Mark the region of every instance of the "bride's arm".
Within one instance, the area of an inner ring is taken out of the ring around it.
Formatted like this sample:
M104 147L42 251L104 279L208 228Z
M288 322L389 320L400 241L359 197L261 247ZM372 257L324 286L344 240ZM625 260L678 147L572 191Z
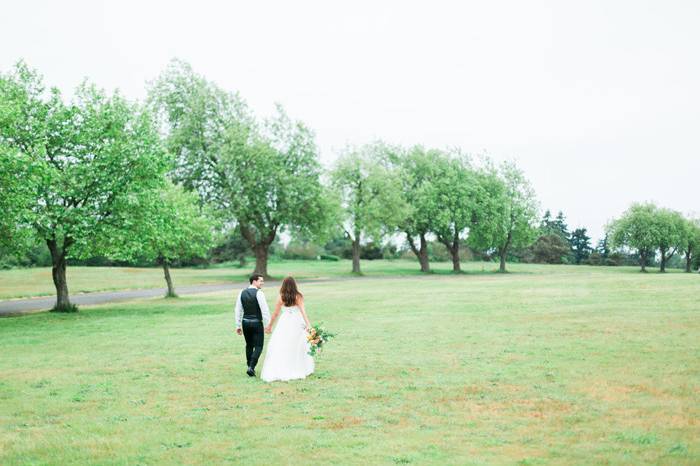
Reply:
M270 319L270 321L268 325L265 330L268 333L270 333L272 328L273 324L275 321L280 312L282 304L282 300L279 296L275 305L275 309Z
M299 307L306 325L307 329L309 330L311 329L311 325L306 313L304 303L303 297L299 297L298 300L297 304Z

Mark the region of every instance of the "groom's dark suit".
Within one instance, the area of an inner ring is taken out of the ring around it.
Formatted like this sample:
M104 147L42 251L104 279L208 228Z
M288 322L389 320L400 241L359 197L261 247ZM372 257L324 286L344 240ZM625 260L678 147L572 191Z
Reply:
M264 343L264 321L269 321L269 311L262 291L252 286L241 291L238 298L236 306L236 318L239 319L239 323L246 341L246 359L248 367L254 370L262 351Z

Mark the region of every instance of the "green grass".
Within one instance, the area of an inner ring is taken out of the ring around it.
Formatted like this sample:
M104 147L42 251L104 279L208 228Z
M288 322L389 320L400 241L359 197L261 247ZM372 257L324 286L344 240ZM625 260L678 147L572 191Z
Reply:
M232 296L224 293L80 308L78 315L38 314L0 321L0 464L307 464L313 462L343 464L698 464L700 460L700 326L698 297L700 278L695 274L642 274L629 270L582 267L518 266L513 274L482 273L470 263L472 274L390 277L389 269L403 265L385 263L367 271L383 279L365 278L303 284L310 318L338 334L318 360L316 374L304 381L269 384L245 376L243 339L232 332ZM268 286L266 295L271 302L277 289Z
M67 273L70 294L99 291L165 287L162 268L106 267L69 267ZM50 296L55 294L51 276L51 268L32 268L26 269L0 270L0 300L41 296ZM269 263L269 273L275 278L280 279L290 274L298 278L317 279L352 277L350 260L336 262L320 261L278 261ZM245 282L252 271L254 263L244 268L226 267L170 269L176 287L185 285ZM596 272L608 274L637 273L638 267L596 267L559 265L509 264L508 269L519 273L556 274ZM417 261L397 260L393 261L381 260L377 261L362 261L363 274L370 277L379 276L421 276ZM498 269L498 264L482 262L467 262L462 264L464 274L490 274ZM451 274L452 263L431 263L434 274ZM672 270L668 273L676 273L680 271Z

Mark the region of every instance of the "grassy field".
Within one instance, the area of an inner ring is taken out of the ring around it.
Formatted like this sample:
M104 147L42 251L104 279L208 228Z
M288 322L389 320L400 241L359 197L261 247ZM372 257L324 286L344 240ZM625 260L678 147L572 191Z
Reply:
M0 321L0 464L306 464L316 462L342 464L700 464L700 278L695 274L640 274L633 270L585 267L519 266L512 275L481 273L481 264L468 264L471 274L414 276L407 265L386 263L367 266L369 273L380 277L308 283L303 286L312 323L321 321L338 334L318 360L316 374L304 381L269 384L245 376L243 339L232 332L232 297L224 293L81 308L77 315L40 314ZM306 270L309 276L337 276L345 272L289 264L271 267L272 274ZM191 272L239 280L243 271L222 269ZM272 300L277 289L267 287L268 300Z

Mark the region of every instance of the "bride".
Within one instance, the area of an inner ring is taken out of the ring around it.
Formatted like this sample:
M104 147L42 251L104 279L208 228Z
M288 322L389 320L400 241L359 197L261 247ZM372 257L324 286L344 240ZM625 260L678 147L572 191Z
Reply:
M269 334L279 315L279 320L269 343L260 378L266 382L302 379L314 372L314 359L308 354L310 345L307 339L307 330L311 328L304 306L303 295L298 291L296 281L291 277L287 277L283 281L273 315L266 330Z

